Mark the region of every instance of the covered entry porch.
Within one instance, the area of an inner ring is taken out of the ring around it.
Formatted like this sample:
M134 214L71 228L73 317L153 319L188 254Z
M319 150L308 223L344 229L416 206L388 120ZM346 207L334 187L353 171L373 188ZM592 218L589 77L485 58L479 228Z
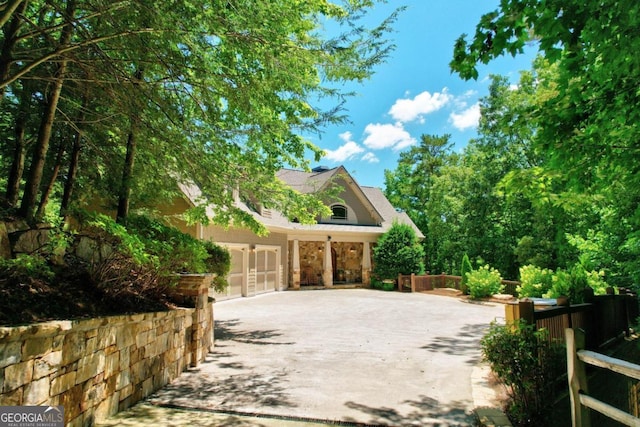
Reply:
M369 286L371 270L371 245L369 241L332 240L331 236L326 236L324 240L308 240L294 239L289 241L290 267L290 288L297 289L308 287L330 287L348 285L360 285Z

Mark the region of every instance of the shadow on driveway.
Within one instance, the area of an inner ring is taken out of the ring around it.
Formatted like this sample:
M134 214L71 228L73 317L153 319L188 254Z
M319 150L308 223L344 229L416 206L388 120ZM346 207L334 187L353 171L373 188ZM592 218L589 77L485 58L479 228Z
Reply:
M469 324L463 326L456 336L437 336L432 339L430 343L419 348L435 352L442 353L453 356L467 356L465 363L471 365L475 365L481 361L481 355L478 356L479 342L486 332L487 328L487 324Z
M292 408L297 406L287 392L286 372L261 369L256 369L245 359L238 360L230 341L252 346L291 345L295 343L276 341L283 334L274 329L256 330L243 330L239 319L217 321L215 325L215 349L208 354L206 360L196 368L192 368L182 374L179 378L156 393L149 400L155 405L172 405L197 409L232 409L240 407L273 408ZM227 346L232 351L226 351Z
M474 417L460 408L466 406L460 402L453 401L447 405L443 405L438 401L423 395L417 400L407 400L402 403L414 408L410 413L401 413L395 409L386 407L376 408L353 402L347 402L346 406L351 409L367 414L371 419L365 425L402 426L466 426L473 425ZM351 419L345 419L345 421L355 422L357 420Z
M215 338L216 346L222 345L224 341L234 341L246 344L259 345L293 345L293 342L278 342L273 339L284 335L276 330L242 330L237 327L242 324L239 319L232 319L228 320L215 322Z

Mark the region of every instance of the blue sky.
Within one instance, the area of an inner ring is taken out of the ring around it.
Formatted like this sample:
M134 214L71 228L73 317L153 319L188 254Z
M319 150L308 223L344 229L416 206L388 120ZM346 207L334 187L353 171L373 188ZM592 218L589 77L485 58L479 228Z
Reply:
M513 83L517 82L520 70L529 70L534 51L514 58L505 57L479 69L480 76L477 81L464 81L451 72L448 65L451 59L455 40L463 33L472 34L481 15L497 8L500 0L392 0L384 5L378 5L369 18L378 24L398 6L406 5L407 9L401 14L390 36L396 46L387 62L377 68L374 76L361 84L353 84L346 87L358 93L345 104L350 123L325 128L322 135L308 137L318 146L326 151L326 156L317 164L333 167L343 164L360 184L384 188L384 169L396 169L399 153L415 145L422 134L437 135L449 134L457 150L461 150L475 136L479 117L478 99L488 94L489 74L507 75Z

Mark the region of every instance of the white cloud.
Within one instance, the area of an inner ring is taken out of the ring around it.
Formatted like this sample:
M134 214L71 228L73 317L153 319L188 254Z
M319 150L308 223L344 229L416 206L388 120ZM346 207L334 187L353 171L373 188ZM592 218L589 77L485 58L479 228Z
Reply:
M361 160L369 163L379 163L380 161L374 153L370 152L367 152L361 159Z
M364 141L364 145L370 149L377 150L388 148L392 148L395 150L399 150L415 144L417 141L403 128L401 124L383 124L377 123L375 124L368 124L363 132L367 135Z
M351 159L355 156L365 151L366 150L355 142L351 140L352 134L348 131L339 135L339 137L346 142L335 150L329 150L325 149L325 158L339 163Z
M452 96L447 93L447 88L444 88L442 92L437 92L432 94L427 91L422 92L412 99L397 99L389 111L389 114L396 120L403 123L410 122L416 120L422 120L422 115L429 114L441 109L452 100Z
M452 112L449 117L450 122L452 123L454 127L461 131L478 126L479 121L480 117L480 103L475 103L475 104L458 114L459 113Z

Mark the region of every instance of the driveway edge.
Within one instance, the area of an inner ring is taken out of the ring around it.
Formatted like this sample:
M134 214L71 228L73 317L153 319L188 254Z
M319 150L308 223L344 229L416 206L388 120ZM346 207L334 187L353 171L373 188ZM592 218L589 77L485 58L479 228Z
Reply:
M505 413L496 407L500 400L496 391L491 385L489 381L489 377L491 373L490 367L485 363L480 363L473 368L471 377L473 402L475 407L474 412L477 418L480 427L513 427Z

